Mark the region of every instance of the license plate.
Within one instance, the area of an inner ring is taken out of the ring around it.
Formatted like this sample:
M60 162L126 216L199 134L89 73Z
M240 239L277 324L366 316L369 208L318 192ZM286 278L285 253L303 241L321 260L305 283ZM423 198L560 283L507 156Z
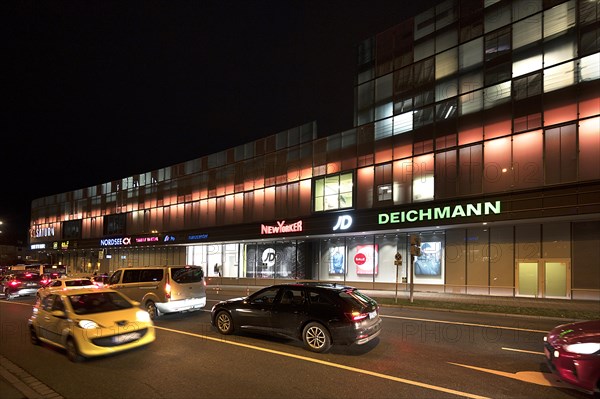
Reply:
M131 332L133 333L121 334L123 335L114 336L112 339L114 343L124 343L136 340L140 338L141 334L138 332Z
M372 319L376 317L377 315L377 311L373 311L369 313L369 318Z

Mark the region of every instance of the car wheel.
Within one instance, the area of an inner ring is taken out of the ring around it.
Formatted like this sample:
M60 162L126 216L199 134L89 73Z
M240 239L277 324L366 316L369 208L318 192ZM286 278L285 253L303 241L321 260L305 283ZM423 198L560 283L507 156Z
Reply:
M76 344L74 339L72 337L68 337L66 343L66 347L67 355L68 359L75 363L80 362L83 360L83 356L81 356L79 352Z
M233 320L230 314L225 311L220 311L217 315L215 319L216 323L215 323L218 330L221 334L228 335L234 333L234 327Z
M319 353L327 351L331 346L331 338L328 331L324 326L319 323L315 322L311 322L304 327L302 335L303 341L308 350Z
M154 302L152 301L147 301L145 306L146 310L150 316L151 319L153 320L160 316L160 313L157 308Z
M30 326L29 331L30 329L30 340L33 345L40 345L40 341L35 330L35 328L34 326Z

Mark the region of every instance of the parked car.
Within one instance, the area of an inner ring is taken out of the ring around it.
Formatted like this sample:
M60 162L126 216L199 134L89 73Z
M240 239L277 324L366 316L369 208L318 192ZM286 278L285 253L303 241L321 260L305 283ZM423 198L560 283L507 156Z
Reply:
M382 323L377 302L353 287L334 284L306 283L278 284L264 288L249 296L222 301L214 305L211 312L211 323L222 334L231 334L235 331L249 331L284 336L303 341L306 348L314 352L325 352L334 344L365 344L380 335Z
M30 272L20 272L22 273L17 273L6 276L3 281L3 292L6 299L9 300L16 297L27 296L34 296L41 286L41 277L39 274Z
M163 314L190 311L198 311L206 306L206 290L203 269L199 266L151 266L118 268L109 278L108 287L116 290L139 302L146 308L152 319L158 317Z
M52 280L38 290L37 295L39 297L45 296L49 293L58 291L71 289L90 288L96 288L96 286L91 279L87 278L64 278Z
M551 330L544 338L544 350L548 364L553 373L563 381L575 387L588 393L600 392L600 320L593 320L560 325Z
M131 300L121 293L105 288L95 288L91 289L71 290L52 292L42 298L38 298L28 323L31 341L35 345L43 342L66 350L68 358L77 363L89 357L111 354L146 345L155 340L154 325L147 312L139 307L139 303Z

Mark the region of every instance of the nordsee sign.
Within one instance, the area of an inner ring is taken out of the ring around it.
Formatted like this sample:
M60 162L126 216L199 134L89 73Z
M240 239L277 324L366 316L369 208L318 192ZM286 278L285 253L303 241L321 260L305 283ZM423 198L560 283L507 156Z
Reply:
M380 213L378 216L378 225L388 224L406 223L431 220L450 219L465 217L486 215L495 214L500 214L501 210L501 201L488 202L429 208L419 209L387 213Z

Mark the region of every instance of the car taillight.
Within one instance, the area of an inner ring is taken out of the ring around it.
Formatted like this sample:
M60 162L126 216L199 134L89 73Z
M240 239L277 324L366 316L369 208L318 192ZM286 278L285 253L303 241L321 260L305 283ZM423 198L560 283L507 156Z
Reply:
M166 282L165 286L166 298L170 298L171 296L171 289L169 275L167 272L166 277Z
M351 312L353 313L346 313L346 316L353 322L358 322L366 318L368 318L369 314L367 313L363 313L356 311Z

